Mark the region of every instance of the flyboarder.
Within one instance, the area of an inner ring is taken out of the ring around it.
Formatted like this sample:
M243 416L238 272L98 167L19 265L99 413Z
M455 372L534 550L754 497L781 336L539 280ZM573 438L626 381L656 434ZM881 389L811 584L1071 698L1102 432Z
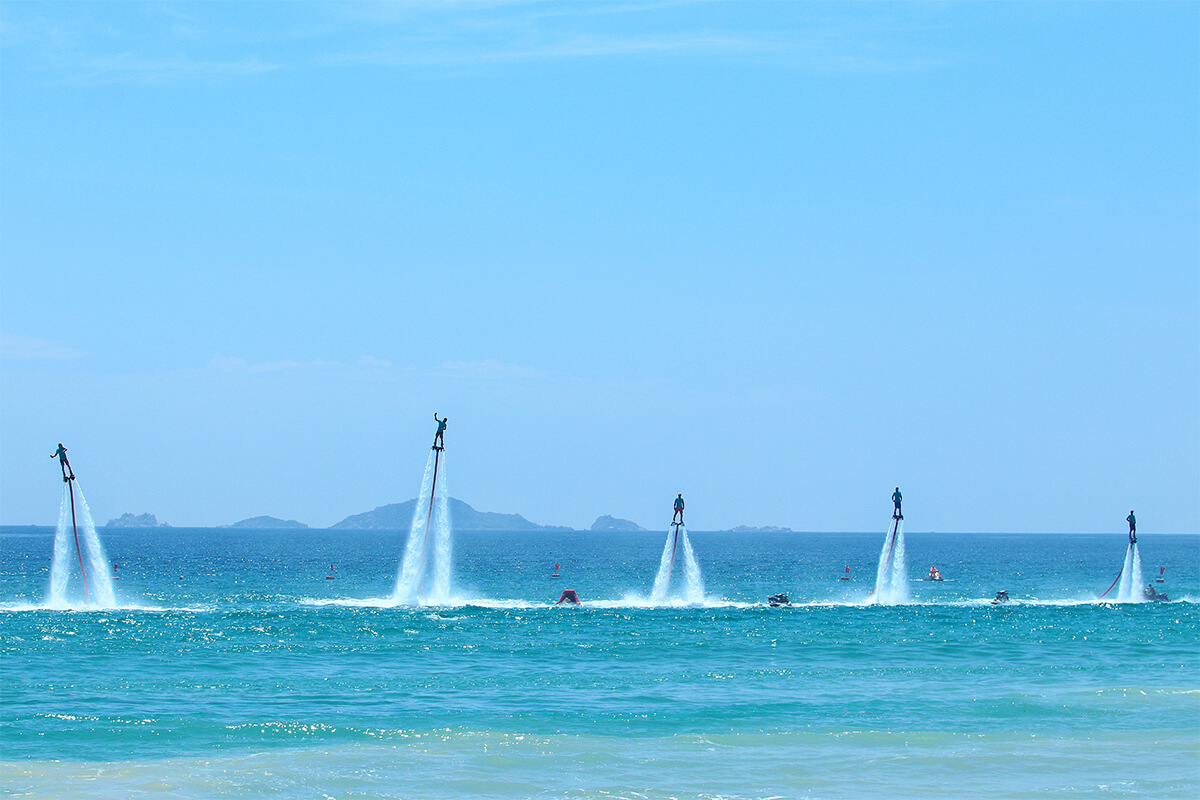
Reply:
M444 441L443 436L447 426L448 417L439 419L436 411L434 415L435 420L439 422L433 445L433 449L440 449L444 448Z
M672 524L675 524L677 518L679 524L683 524L683 515L685 504L680 492L674 502L674 511Z
M902 494L897 486L892 496L892 498L894 505L894 512L893 519L903 519L903 516L901 512Z
M1132 509L1126 521L1129 523L1129 536L1130 544L1136 544L1136 518Z
M60 465L62 469L64 482L67 482L75 478L66 455L67 450L60 441L56 451L50 458L57 457L60 461Z

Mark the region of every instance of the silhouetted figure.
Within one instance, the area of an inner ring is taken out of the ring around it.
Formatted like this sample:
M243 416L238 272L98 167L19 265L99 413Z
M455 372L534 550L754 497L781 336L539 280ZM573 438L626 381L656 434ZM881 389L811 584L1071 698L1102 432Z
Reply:
M439 424L435 436L433 447L435 449L440 449L444 448L444 433L447 427L448 417L439 419L435 411L434 418Z
M67 457L67 448L60 442L56 451L51 457L59 459L62 470L63 478L65 483L75 478Z
M902 495L898 487L897 486L892 496L892 498L894 505L894 512L893 519L904 519L901 511Z
M674 511L672 523L674 525L677 519L679 524L683 524L683 515L685 504L680 492L674 502Z

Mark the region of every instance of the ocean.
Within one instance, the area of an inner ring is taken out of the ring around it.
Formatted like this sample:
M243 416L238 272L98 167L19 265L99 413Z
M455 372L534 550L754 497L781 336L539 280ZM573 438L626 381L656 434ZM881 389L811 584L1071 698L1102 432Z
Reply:
M884 520L878 533L689 533L703 585L699 601L651 599L667 532L453 532L449 600L437 606L397 605L393 599L407 531L185 529L100 529L107 562L117 564L111 608L85 607L78 598L48 609L54 528L0 527L0 791L8 798L721 798L1138 797L1195 799L1200 787L1200 535L1138 535L1145 583L1165 569L1161 602L1097 602L1123 566L1126 534L905 534L906 598L893 605L868 604L885 539ZM564 588L578 592L581 607L554 606ZM793 605L769 608L767 598L782 591ZM935 563L945 582L920 581ZM989 602L1002 589L1012 598L1006 605Z

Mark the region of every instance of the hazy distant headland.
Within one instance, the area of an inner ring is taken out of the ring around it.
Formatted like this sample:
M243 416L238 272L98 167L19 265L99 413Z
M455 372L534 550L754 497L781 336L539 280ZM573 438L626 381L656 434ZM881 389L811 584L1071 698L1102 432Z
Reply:
M589 529L595 531L643 531L647 529L629 520L617 518L607 515L600 515Z
M111 519L106 523L105 527L131 527L140 528L171 527L168 523L164 522L160 523L154 514L144 513L140 515L136 515L127 512L120 517L115 519Z
M270 516L263 515L243 520L224 527L237 528L262 529L304 529L310 526L295 520L284 520Z
M453 498L448 498L449 509L453 530L490 530L513 531L539 530L550 531L568 531L574 529L564 526L550 526L533 523L520 515L478 511L463 501ZM353 515L333 525L332 529L406 529L411 525L415 506L417 501L413 500L381 506L371 511Z
M567 526L544 525L533 522L519 514L478 511L466 502L450 497L448 501L452 528L461 531L572 531L577 530ZM352 515L330 526L326 530L405 530L410 527L417 499L380 506L370 511ZM292 519L282 519L267 515L260 515L217 527L233 529L256 530L273 529L290 530L311 529L308 524ZM599 516L588 530L592 532L644 532L649 530L633 521L605 514ZM121 517L107 521L106 528L155 528L172 527L167 523L158 521L154 514L146 513L138 515L126 512ZM740 525L729 530L735 533L793 533L791 528L777 526L752 526Z

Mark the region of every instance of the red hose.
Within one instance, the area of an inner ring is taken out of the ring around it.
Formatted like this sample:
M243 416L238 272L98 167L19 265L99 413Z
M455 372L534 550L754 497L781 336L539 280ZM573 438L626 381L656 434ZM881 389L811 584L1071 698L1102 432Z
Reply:
M1122 568L1118 573L1117 577L1110 586L1098 599L1102 599L1116 586L1123 574L1123 565Z

